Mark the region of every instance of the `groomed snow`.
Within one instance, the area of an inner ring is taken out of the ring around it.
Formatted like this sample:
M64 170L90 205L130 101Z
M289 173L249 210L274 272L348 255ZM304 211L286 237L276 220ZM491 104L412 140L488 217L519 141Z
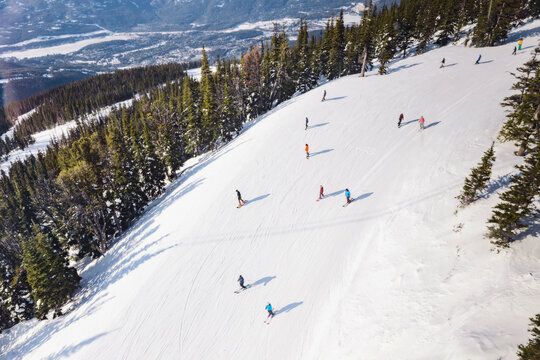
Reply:
M55 320L23 322L0 336L0 352L8 359L514 359L518 343L526 342L528 318L540 310L540 243L531 235L498 254L483 236L490 210L517 160L511 153L512 144L496 145L497 161L488 196L454 216L462 181L495 138L506 114L499 104L515 80L509 73L528 59L539 37L525 37L525 50L511 57L513 45L482 49L449 46L393 63L388 76L344 77L284 103L254 123L234 141L214 153L189 161L182 176L100 260L79 264L83 281L72 311ZM266 302L271 302L277 311L270 325L264 324ZM236 295L238 274L242 274L253 287ZM358 199L343 209L345 187ZM234 189L239 189L248 203L238 210ZM325 186L326 198L316 203L320 183ZM427 128L419 133L417 120L423 114ZM397 129L397 117L402 111L405 116L404 127ZM312 157L307 161L303 150L309 142ZM304 117L309 116L310 130L304 131ZM441 58L445 57L447 66L439 70ZM484 61L474 66L479 51ZM321 103L322 91L327 90L327 101Z

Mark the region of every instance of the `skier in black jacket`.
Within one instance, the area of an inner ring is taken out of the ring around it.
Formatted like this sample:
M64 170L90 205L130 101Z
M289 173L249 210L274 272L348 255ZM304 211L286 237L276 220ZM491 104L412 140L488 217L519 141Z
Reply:
M246 285L245 287L244 284L244 279L242 275L240 275L237 281L238 281L240 285L243 289L247 289Z
M244 203L245 205L245 200L242 199L241 193L237 190L236 189L237 196L239 203L239 207L243 205Z

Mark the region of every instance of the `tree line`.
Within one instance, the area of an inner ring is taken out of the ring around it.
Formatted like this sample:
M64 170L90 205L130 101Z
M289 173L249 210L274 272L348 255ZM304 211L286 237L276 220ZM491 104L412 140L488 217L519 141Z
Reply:
M532 58L523 65L517 69L517 73L513 74L517 80L511 88L516 92L504 99L502 106L509 108L507 119L500 132L499 139L503 142L514 142L519 149L514 154L524 157L524 164L516 166L517 173L509 180L509 188L500 195L500 202L494 207L492 215L488 221L488 230L487 235L497 247L508 247L510 243L518 239L536 226L539 215L539 208L535 201L540 194L540 62L540 45L534 49ZM491 175L492 164L495 160L493 145L485 152L480 164L471 170L471 174L465 179L465 183L461 193L458 198L462 207L466 206L478 199L488 185Z
M186 159L218 147L236 136L245 122L255 118L294 95L314 88L324 78L331 79L350 74L363 73L377 62L380 74L386 73L389 60L412 52L421 53L434 43L442 45L468 35L472 44L491 45L503 42L510 27L525 16L518 7L534 7L537 2L526 0L508 2L493 0L489 12L483 7L484 1L422 0L405 0L398 4L378 8L370 3L359 25L345 26L342 12L329 20L321 34L310 34L306 21L302 20L296 43L292 47L285 32L276 26L270 40L253 46L238 59L216 59L216 70L212 73L204 47L202 53L200 81L186 76L181 65L162 65L163 72L155 70L126 71L52 90L48 93L24 100L7 108L12 117L38 107L37 113L18 127L18 133L27 135L57 122L82 116L86 112L132 97L135 91L143 96L129 108L117 109L107 116L88 122L80 121L79 126L39 155L14 163L8 173L0 172L0 330L32 316L43 318L53 310L56 315L77 288L80 278L68 262L87 256L100 257L115 238L121 235L142 212L147 204L161 195L167 182L171 182ZM490 38L481 40L478 29L466 35L461 30L468 24L480 24L483 17L487 18L482 32L491 34Z
M102 74L51 89L45 91L25 99L5 105L0 111L0 133L5 133L10 127L15 125L13 135L0 140L0 157L6 155L11 151L18 148L23 149L33 142L31 135L51 127L71 121L102 108L131 98L137 93L180 77L185 70L194 67L200 66L200 61L188 63L178 64L174 63L141 67L123 70L112 73ZM36 110L23 121L15 124L17 117L32 110Z

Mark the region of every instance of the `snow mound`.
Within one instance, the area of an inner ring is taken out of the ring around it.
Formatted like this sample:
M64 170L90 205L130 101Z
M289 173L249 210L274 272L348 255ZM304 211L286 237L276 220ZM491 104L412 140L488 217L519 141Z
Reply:
M344 77L288 101L254 122L244 133L219 151L188 162L185 172L104 257L81 267L83 280L74 311L54 320L21 323L0 337L1 352L6 359L412 359L513 359L518 344L526 341L528 318L537 312L540 299L540 244L532 235L497 255L483 235L490 208L517 160L511 155L512 145L498 145L494 179L486 198L455 215L456 199L465 177L495 138L506 114L499 104L515 79L509 74L528 58L539 37L525 38L525 50L511 57L514 44L484 49L449 46L393 63L387 76ZM266 303L271 302L277 314L269 326L264 324ZM252 287L235 295L239 273ZM345 208L344 188L349 188L356 200ZM248 203L238 210L235 189L239 189ZM320 184L325 187L326 198L316 203ZM423 115L426 120L426 129L420 133L417 119ZM402 128L396 128L399 113L406 115ZM311 158L305 159L304 144L310 144ZM441 58L446 57L446 68L438 69ZM304 130L305 116L309 117L310 129ZM483 62L473 65L480 51ZM321 103L322 91L327 90L327 100Z

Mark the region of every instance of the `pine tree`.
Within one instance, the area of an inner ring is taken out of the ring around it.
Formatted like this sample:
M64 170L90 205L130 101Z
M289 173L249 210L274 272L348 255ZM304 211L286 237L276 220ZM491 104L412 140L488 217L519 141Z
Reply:
M291 76L292 72L292 65L290 57L290 52L288 40L284 29L279 35L276 31L272 39L271 58L271 69L270 78L272 87L269 96L272 106L276 105L288 99L294 92L294 82Z
M458 25L459 18L458 13L458 3L454 1L443 1L441 4L440 15L438 19L438 24L436 25L439 30L437 38L435 43L441 46L447 45L451 40L454 34L460 30L456 29Z
M221 107L220 122L221 123L220 127L222 131L220 135L225 141L229 141L241 130L242 124L241 118L238 112L237 108L234 103L234 98L231 96L228 84L225 82L224 91L224 100Z
M191 88L190 80L187 76L184 81L183 88L182 106L183 106L182 118L186 131L184 136L186 147L186 153L194 155L200 155L199 147L202 141L201 136L201 131L196 104Z
M372 0L370 0L369 6L364 11L362 21L359 30L359 38L361 51L362 55L361 76L363 76L368 67L372 67L373 61L376 52L375 47L375 39L377 27L377 23L375 19L375 15L377 11L376 5L373 5Z
M214 95L212 76L204 47L203 46L202 55L201 75L200 86L201 102L200 113L202 132L202 143L200 145L213 147L217 140L218 134L221 133L217 123L216 108L217 108Z
M80 278L74 268L69 268L64 255L59 246L55 238L46 232L42 231L37 225L34 225L31 237L23 241L23 263L28 274L28 281L31 286L32 290L31 294L36 304L36 313L39 318L44 318L50 310L54 310L56 315L61 314L60 308L71 296L79 284Z
M329 57L329 62L326 75L328 79L334 79L342 75L343 71L344 65L345 33L343 14L343 10L341 10L338 18L335 23L335 26L331 28L330 50Z
M428 2L423 8L419 15L418 20L416 26L416 36L419 41L416 51L417 54L420 54L424 52L428 44L430 43L436 28L435 27L438 14L438 4L435 2Z
M457 197L460 201L460 205L464 207L478 199L478 192L482 191L486 186L491 176L492 165L495 160L494 151L494 143L492 143L491 147L485 152L478 166L472 169L470 176L465 179L465 183L462 190L462 193Z
M508 243L514 240L519 230L530 226L524 222L526 219L539 217L538 206L534 201L535 197L540 196L540 138L538 138L536 144L536 148L525 157L525 164L520 166L515 166L521 173L512 178L510 188L502 194L500 198L502 202L496 205L492 217L487 221L493 226L489 226L488 237L495 239L493 243L499 246L504 247L508 246Z
M117 127L111 124L108 128L107 142L110 154L110 166L113 183L112 181L110 192L108 199L113 206L113 215L118 233L126 229L132 220L136 218L140 213L144 205L144 197L141 190L142 186L139 182L139 178L134 159L130 149L120 131Z
M313 88L313 84L311 78L312 74L310 50L308 43L308 37L307 22L301 20L300 27L296 45L296 58L297 56L295 75L296 91L302 93L306 92Z
M531 338L529 340L527 345L519 345L517 354L519 360L536 360L540 359L540 314L537 314L534 318L530 318L531 323L530 324L531 328L528 330L531 334Z
M21 321L29 319L34 316L34 303L30 293L30 286L27 281L26 272L22 266L16 266L16 261L13 260L13 256L8 255L9 251L0 244L0 331L13 325Z
M262 84L262 71L261 67L262 63L262 55L258 46L254 46L243 56L241 64L242 68L242 78L245 89L246 114L248 119L253 119L263 113L263 106L262 102L263 100L261 84Z
M321 74L327 77L330 70L330 54L332 43L334 28L334 19L332 13L332 18L326 24L325 30L320 36L321 40L319 52L319 62L321 70Z
M395 30L394 23L394 17L392 12L383 7L382 14L386 14L384 16L380 16L380 21L376 39L377 45L377 56L380 63L379 74L387 74L387 68L386 64L391 60L397 51Z
M322 67L319 61L320 57L320 50L316 39L313 35L310 40L311 57L310 64L310 70L309 78L310 82L309 83L311 88L315 88L319 81L321 75L321 71Z
M519 16L520 10L523 4L521 0L482 0L480 3L480 9L477 20L477 23L473 33L472 43L476 46L492 46L502 42L505 40L511 28L512 24Z
M396 42L397 46L402 53L402 57L405 57L407 50L412 43L413 39L413 35L414 27L416 20L418 10L412 1L402 1L399 6L397 12L398 15L396 21Z
M144 163L142 169L142 173L144 178L143 191L147 195L149 199L155 199L160 194L164 187L164 182L166 174L165 167L163 163L156 153L154 144L149 129L148 123L153 121L149 116L143 124L143 136L144 144L143 149Z
M507 116L508 119L501 130L500 137L502 141L516 141L520 148L516 155L523 156L527 150L531 150L531 140L540 137L540 120L539 116L540 110L540 60L536 59L540 51L540 47L537 47L534 52L533 58L525 63L523 66L518 68L520 75L514 75L518 80L512 87L513 90L517 90L519 92L504 99L503 106L510 107L512 111Z

